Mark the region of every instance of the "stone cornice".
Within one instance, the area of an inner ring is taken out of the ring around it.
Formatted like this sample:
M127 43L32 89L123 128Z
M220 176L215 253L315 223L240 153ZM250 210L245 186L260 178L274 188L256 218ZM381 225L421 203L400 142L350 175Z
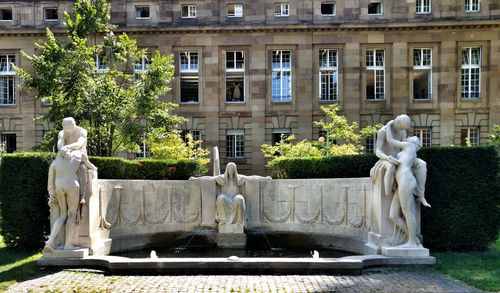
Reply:
M413 22L369 23L351 24L287 24L255 25L215 25L193 26L184 26L180 27L172 26L163 26L161 25L155 26L128 27L120 26L113 31L117 33L125 32L129 34L206 34L229 33L246 33L265 32L269 33L278 32L325 32L366 31L402 31L425 30L448 30L471 29L487 29L500 27L500 20L462 20L460 21L447 21ZM0 29L0 37L25 36L41 36L45 35L45 28L34 29L32 28L19 28L15 27ZM65 34L65 28L51 28L52 32L56 35L61 35Z

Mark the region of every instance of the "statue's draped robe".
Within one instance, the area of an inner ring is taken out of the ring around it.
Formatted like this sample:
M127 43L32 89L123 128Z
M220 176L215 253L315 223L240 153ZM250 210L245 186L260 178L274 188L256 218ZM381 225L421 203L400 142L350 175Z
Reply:
M245 176L236 175L231 179L223 175L219 175L216 179L217 184L220 186L220 192L217 197L216 206L216 221L220 224L245 224L244 214L245 216L245 200L240 192L240 188L245 182Z

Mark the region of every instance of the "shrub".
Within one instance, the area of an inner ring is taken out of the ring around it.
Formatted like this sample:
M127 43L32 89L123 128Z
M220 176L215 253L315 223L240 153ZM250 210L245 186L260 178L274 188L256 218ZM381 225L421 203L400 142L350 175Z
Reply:
M495 147L461 147L425 148L419 151L418 156L427 162L428 172L426 186L426 198L433 208L422 208L422 232L426 247L436 251L444 251L448 250L457 251L482 250L486 249L490 243L496 240L500 226L499 201L500 203L500 185L498 177L499 171L499 163ZM369 171L377 159L372 153L367 155L317 158L280 158L276 160L274 167L274 177L285 178L331 178L354 177L369 177Z
M22 153L18 154L5 154L2 159L0 167L0 197L2 217L2 233L6 245L10 247L33 248L37 248L43 245L45 233L43 232L49 231L49 214L47 185L48 169L55 155L51 153Z
M49 231L49 213L47 185L49 167L56 155L52 153L18 153L16 154L4 154L0 166L0 201L2 205L0 212L3 219L1 229L7 246L25 248L41 248ZM100 179L150 179L155 180L162 179L181 180L207 172L206 164L195 160L184 160L176 162L165 160L127 160L120 158L96 157L90 157L90 161L97 166Z

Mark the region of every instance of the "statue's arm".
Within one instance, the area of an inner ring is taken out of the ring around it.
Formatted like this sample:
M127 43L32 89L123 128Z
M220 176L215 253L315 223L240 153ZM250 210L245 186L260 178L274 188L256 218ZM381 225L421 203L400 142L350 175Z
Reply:
M79 128L80 131L78 139L76 142L66 145L64 147L69 150L77 150L82 149L85 145L87 141L87 132L85 129L81 128Z
M386 141L386 127L384 127L377 132L377 136L375 148L375 155L380 159L389 161L389 156L384 153L383 148L384 144Z
M58 135L58 137L57 146L58 150L62 150L62 149L64 146L64 138L63 131L60 131Z
M51 164L49 168L48 181L47 187L49 195L49 203L55 202L56 201L55 192L55 169L54 164Z
M244 175L239 175L246 179L265 179L269 180L273 179L269 176L264 176L266 177L256 175L252 175L248 176Z
M387 124L388 130L386 130L386 138L387 142L391 145L402 149L405 146L405 142L399 141L395 139L394 138L390 127L392 123Z

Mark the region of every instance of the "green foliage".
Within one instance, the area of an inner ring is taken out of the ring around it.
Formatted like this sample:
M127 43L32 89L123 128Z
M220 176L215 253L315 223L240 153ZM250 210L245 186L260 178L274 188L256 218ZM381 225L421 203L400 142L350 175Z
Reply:
M31 56L22 54L32 65L33 71L16 68L17 73L22 77L24 89L35 92L37 100L51 103L50 111L41 118L56 125L60 130L63 117L74 117L80 125L88 129L88 150L91 155L112 156L118 151L140 142L142 137L157 129L168 131L175 129L178 124L183 122L184 118L171 114L177 105L167 102L161 102L159 98L170 90L168 86L174 75L173 57L155 52L148 62L148 70L136 75L126 69L137 60L148 58L147 51L138 49L136 41L129 38L126 34L115 35L110 31L115 27L110 24L110 6L106 0L77 0L71 14L65 14L68 35L65 41L56 39L53 33L48 28L45 41L35 44L38 54ZM39 149L51 150L54 142L53 137L48 135ZM96 58L101 59L106 65L106 69L97 68Z
M422 209L422 233L424 237L425 246L434 251L444 251L448 250L457 251L484 250L496 239L500 226L500 215L498 202L500 202L499 166L497 154L494 147L447 147L443 148L424 148L419 151L418 156L427 162L426 198L433 208ZM369 171L378 159L372 154L365 155L315 158L276 158L273 167L274 177L283 178L329 178L352 177L369 177Z
M499 147L500 147L500 125L495 125L491 134L490 134L488 139L491 144L496 146Z
M207 157L209 152L201 146L202 141L194 140L191 134L186 134L186 141L185 143L179 133L175 132L170 132L156 131L148 138L147 143L150 147L151 155L150 157L154 159L171 159L177 161L186 159L199 160L201 164L208 164L209 160Z
M5 154L0 165L0 200L2 204L1 215L2 220L1 227L5 242L8 247L31 248L41 248L49 231L49 213L47 183L49 166L55 158L55 153L17 153L15 154ZM127 160L119 158L99 157L90 157L90 161L98 167L98 176L102 179L140 179L163 180L185 180L192 176L202 175L208 171L206 165L197 160L183 160L179 161L165 160Z
M327 138L321 138L317 141L313 141L303 140L294 144L295 136L293 135L283 139L275 145L271 145L265 144L260 147L266 158L271 158L267 165L269 167L274 167L277 163L278 158L300 158L317 157L334 156L355 155L362 154L364 150L363 142L368 136L372 136L383 126L380 124L359 129L359 125L355 122L349 123L345 116L339 114L341 108L336 103L328 106L322 106L321 108L327 116L329 121L323 120L314 122L314 124L327 132Z
M51 163L56 155L49 153L20 153L16 154L4 154L0 167L0 202L2 203L1 216L3 220L1 228L5 243L8 247L37 248L41 247L44 241L45 234L49 229L49 215L47 186L48 170Z

